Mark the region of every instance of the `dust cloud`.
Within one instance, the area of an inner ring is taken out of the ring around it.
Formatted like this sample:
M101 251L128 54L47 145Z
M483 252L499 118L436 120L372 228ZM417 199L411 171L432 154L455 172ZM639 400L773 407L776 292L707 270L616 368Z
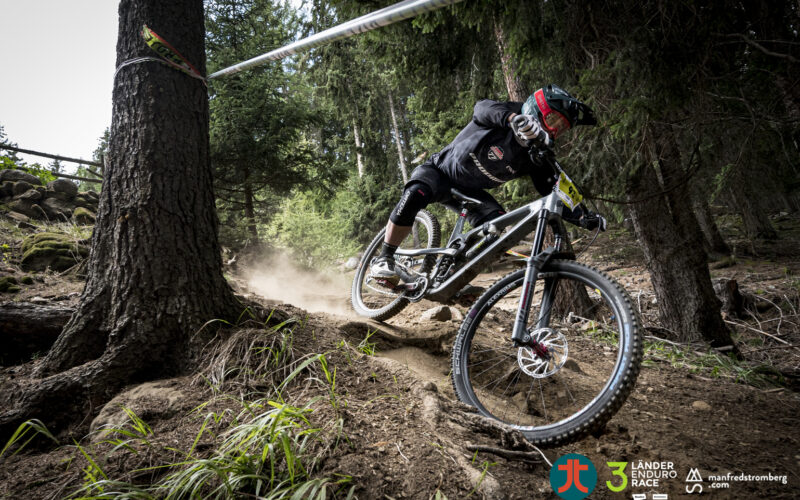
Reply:
M298 266L291 256L284 253L276 253L259 262L247 265L243 270L242 275L249 290L269 300L285 303L313 312L320 312L348 316L355 314L350 307L350 287L353 273L335 269L324 272L305 269Z

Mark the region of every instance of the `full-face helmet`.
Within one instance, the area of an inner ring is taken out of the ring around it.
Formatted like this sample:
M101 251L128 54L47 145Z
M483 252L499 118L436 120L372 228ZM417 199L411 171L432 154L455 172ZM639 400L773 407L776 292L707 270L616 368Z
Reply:
M596 119L591 108L573 97L565 90L553 84L551 84L536 91L527 99L522 108L522 114L536 115L542 125L554 138L576 125L593 125L597 123Z

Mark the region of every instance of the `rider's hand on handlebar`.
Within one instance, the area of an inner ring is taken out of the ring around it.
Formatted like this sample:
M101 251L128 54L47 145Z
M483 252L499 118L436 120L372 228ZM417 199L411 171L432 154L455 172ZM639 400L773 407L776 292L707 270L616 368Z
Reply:
M535 117L531 115L516 115L511 121L511 127L517 137L523 141L531 141L537 138L541 131L541 127Z
M511 127L519 143L526 147L534 146L539 149L551 149L554 144L551 137L541 126L535 116L531 115L515 115L510 122Z
M584 210L582 217L578 220L578 225L593 232L595 229L599 229L604 232L608 226L608 221L606 221L606 218L599 214L597 214L588 210Z
M590 211L579 205L569 213L564 213L563 217L566 221L583 228L590 230L598 229L604 232L607 228L607 222L605 218L599 214Z
M604 217L599 214L589 211L585 211L584 215L580 218L580 226L585 228L589 230L593 230L598 229L601 231L605 231L607 228L607 221Z

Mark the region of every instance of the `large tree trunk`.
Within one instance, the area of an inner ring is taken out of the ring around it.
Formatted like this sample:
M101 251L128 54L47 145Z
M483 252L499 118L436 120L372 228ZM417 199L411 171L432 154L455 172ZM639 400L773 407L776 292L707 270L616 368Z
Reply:
M677 338L683 341L706 340L715 346L732 345L732 340L720 312L721 304L713 290L698 223L691 208L690 197L687 189L670 189L667 195L662 194L657 172L648 164L644 164L628 180L628 197L631 202L630 211L637 239L642 247L658 303L660 319L664 327L676 334ZM662 147L661 164L663 180L671 185L679 180L684 173L678 167L680 159L670 138Z
M521 80L517 75L517 69L508 50L506 36L501 24L495 18L494 23L494 32L500 58L501 66L508 93L509 99L513 101L523 102L527 99L529 94Z
M239 307L231 289L223 277L209 158L207 93L202 82L163 64L150 61L126 66L117 73L113 94L113 112L108 166L105 173L89 262L87 281L79 307L44 360L36 368L33 375L46 378L24 382L2 397L10 410L0 414L0 434L25 418L39 418L57 430L85 417L86 408L96 408L128 383L175 374L187 365L187 348L191 334L212 318L233 318ZM122 0L119 7L119 34L117 46L117 64L153 53L141 39L140 30L145 23L178 49L200 72L205 73L203 0Z

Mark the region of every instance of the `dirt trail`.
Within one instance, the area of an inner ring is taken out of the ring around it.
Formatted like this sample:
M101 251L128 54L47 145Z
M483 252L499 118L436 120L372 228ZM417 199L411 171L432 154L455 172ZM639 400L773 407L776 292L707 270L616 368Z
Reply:
M724 379L694 374L684 367L674 367L668 362L652 361L642 370L635 390L601 435L587 438L567 446L544 450L550 462L567 453L580 453L590 458L598 469L599 483L591 498L632 498L631 494L668 494L670 498L690 497L687 488L697 492L701 484L709 498L796 498L800 492L800 434L797 430L800 412L800 396L787 389L761 389ZM364 321L342 306L335 315L323 314L319 319L358 338L373 330L378 347L377 357L392 360L421 384L434 383L441 397L448 401L455 398L449 375L450 367L449 350L460 323L457 319L441 322L420 320L421 313L437 304L423 301L411 305L397 316L383 323ZM498 463L488 473L497 480L505 495L514 498L526 497L533 485L540 492L552 495L549 483L549 466L541 465L530 471L504 459L487 456ZM642 297L648 300L647 280L642 279L642 268L615 268L614 273L633 293L642 307ZM346 305L347 288L327 289L319 287L310 298L300 298L300 303L327 302L326 311L334 304ZM618 485L619 477L613 477L607 462L629 462L625 470L630 482L624 492L612 493L605 485L607 480ZM667 466L668 477L654 481L645 469L657 463ZM479 284L490 283L512 269L509 265L479 278ZM691 469L697 469L704 479L703 483L686 482ZM740 475L779 477L774 481L744 477ZM726 476L718 481L708 481L708 476ZM735 479L727 479L729 472Z
M786 480L718 480L714 486L707 480L702 483L709 498L796 498L800 492L800 435L797 430L800 412L800 396L785 389L765 390L722 379L715 379L693 374L684 368L675 368L665 362L643 368L635 390L602 435L587 438L567 446L545 450L550 462L567 453L579 453L588 456L597 468L599 476L598 486L591 498L630 498L632 494L666 493L671 498L692 497L686 492L694 483L685 481L691 470L697 468L703 477L732 475L775 476ZM443 353L420 347L389 348L377 355L397 361L422 383L433 382L445 398L454 398L449 378L449 357ZM498 459L498 465L490 470L509 496L522 498L525 492L515 470L503 459ZM607 462L628 462L626 472L630 480L624 493L611 493L605 485L606 480L619 485L619 478L613 478ZM645 469L656 463L667 465L674 473L655 482L647 478ZM541 466L530 472L537 480L537 490L549 492L549 467ZM408 337L418 337L419 332L409 329ZM394 325L395 334L403 328ZM638 475L635 487L633 474Z
M517 450L528 449L484 423L456 401L449 378L450 350L461 320L422 321L421 314L437 304L421 300L383 324L357 317L349 308L350 272L324 277L291 269L285 261L272 267L256 269L237 278L240 290L267 304L274 304L304 325L293 333L298 356L325 352L338 371L336 391L344 404L333 414L322 393L298 384L299 393L286 395L302 403L316 396L319 400L313 418L317 426L340 418L342 436L346 436L314 470L321 477L350 477L357 487L356 498L410 498L428 500L438 491L450 498L557 498L549 482L550 465L467 451L467 443ZM789 387L761 388L734 382L729 372L687 367L685 358L647 357L635 390L602 432L566 446L542 450L550 463L569 452L586 455L598 470L598 485L589 498L653 499L694 498L702 485L704 498L767 498L792 499L800 497L800 418L800 396ZM187 395L176 408L166 412L157 399L131 402L132 408L152 426L154 446L137 455L115 455L105 463L107 473L130 480L139 468L175 461L173 448L190 447L203 421L191 412L203 403L221 414L231 406L230 401L210 395L203 385L189 385L178 379L171 382ZM68 446L52 450L28 450L0 464L0 498L61 498L82 483L84 462ZM774 263L747 261L713 273L720 278L737 277L744 290L762 291L768 297L792 296L786 284L800 274L800 263L790 260ZM612 242L595 254L615 263L595 262L625 286L649 325L657 310L646 273L638 259L617 254L629 246ZM794 362L787 349L777 349L751 330L760 326L795 344L799 340L788 314L743 327L738 341L754 360L763 353L771 366L787 367ZM626 462L627 488L613 494L605 483L620 484L607 462ZM486 286L514 268L513 260L478 278L476 284ZM666 476L654 483L652 466L666 467ZM363 355L362 342L374 345L375 355ZM20 368L10 367L0 374L13 378ZM695 468L704 481L686 481ZM212 450L211 438L197 446ZM455 306L463 315L467 308ZM263 338L263 329L253 335Z

